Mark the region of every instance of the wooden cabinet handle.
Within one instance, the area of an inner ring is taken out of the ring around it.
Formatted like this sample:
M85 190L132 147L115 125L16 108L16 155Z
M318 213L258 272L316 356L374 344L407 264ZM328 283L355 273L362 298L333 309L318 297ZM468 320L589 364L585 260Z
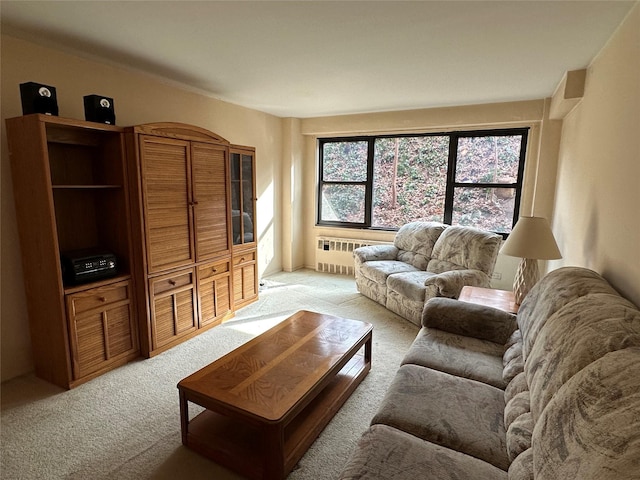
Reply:
M99 296L99 301L104 302L102 303L106 302L107 299L103 296L101 296L100 298Z
M172 279L170 279L169 282L170 285L174 286L176 285L176 281Z
M216 268L212 268L212 272L215 273L217 273L217 269Z

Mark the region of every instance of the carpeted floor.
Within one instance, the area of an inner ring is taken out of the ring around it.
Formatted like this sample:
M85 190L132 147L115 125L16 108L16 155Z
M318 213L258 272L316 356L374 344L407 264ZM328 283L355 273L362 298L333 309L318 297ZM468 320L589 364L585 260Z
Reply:
M5 479L119 479L155 479L226 480L240 477L182 446L181 442L177 384L181 379L225 354L299 309L304 309L367 321L374 325L372 371L314 443L288 478L292 480L336 479L360 435L367 427L404 354L417 333L416 327L358 293L352 277L325 274L304 270L292 273L280 273L266 278L257 302L239 311L234 319L151 359L135 361L67 392L29 374L2 384L1 444L0 478ZM195 406L190 406L190 412L197 412Z

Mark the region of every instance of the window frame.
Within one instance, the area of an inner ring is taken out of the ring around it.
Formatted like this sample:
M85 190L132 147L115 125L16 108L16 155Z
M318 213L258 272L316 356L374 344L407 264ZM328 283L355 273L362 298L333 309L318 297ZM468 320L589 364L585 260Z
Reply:
M351 228L388 231L397 231L399 228L389 228L372 226L374 178L374 165L375 143L377 139L416 137L443 136L449 137L449 143L443 223L451 224L453 218L455 193L456 189L463 188L496 188L515 189L514 208L512 223L512 229L518 219L522 195L523 181L530 127L526 126L498 129L490 129L455 131L447 131L432 133L415 133L329 137L317 138L318 156L318 168L316 218L316 227L327 227ZM468 182L456 182L457 159L459 139L469 137L510 136L521 135L520 154L516 181L512 183ZM367 177L365 181L323 181L324 151L323 146L327 143L337 143L339 142L367 142ZM346 222L321 219L322 209L322 194L324 185L364 185L365 189L364 208L364 222ZM505 232L496 232L505 238L510 234Z

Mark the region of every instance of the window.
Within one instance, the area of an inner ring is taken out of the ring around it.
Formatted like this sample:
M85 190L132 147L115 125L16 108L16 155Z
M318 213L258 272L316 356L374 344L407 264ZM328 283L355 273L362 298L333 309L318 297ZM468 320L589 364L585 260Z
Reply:
M337 138L319 139L318 225L394 230L408 222L417 220L436 221L457 225L473 226L506 235L510 232L518 216L528 129L499 130L412 135Z

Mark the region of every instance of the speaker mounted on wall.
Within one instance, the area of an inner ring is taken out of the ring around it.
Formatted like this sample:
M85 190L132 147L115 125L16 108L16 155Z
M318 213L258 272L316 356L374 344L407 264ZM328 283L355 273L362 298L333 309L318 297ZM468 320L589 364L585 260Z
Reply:
M108 97L93 94L82 97L84 98L85 120L90 121L114 125L115 125L115 115L113 99Z
M50 86L34 82L28 82L20 84L20 90L23 115L38 113L57 116L58 112L56 89L55 87Z

